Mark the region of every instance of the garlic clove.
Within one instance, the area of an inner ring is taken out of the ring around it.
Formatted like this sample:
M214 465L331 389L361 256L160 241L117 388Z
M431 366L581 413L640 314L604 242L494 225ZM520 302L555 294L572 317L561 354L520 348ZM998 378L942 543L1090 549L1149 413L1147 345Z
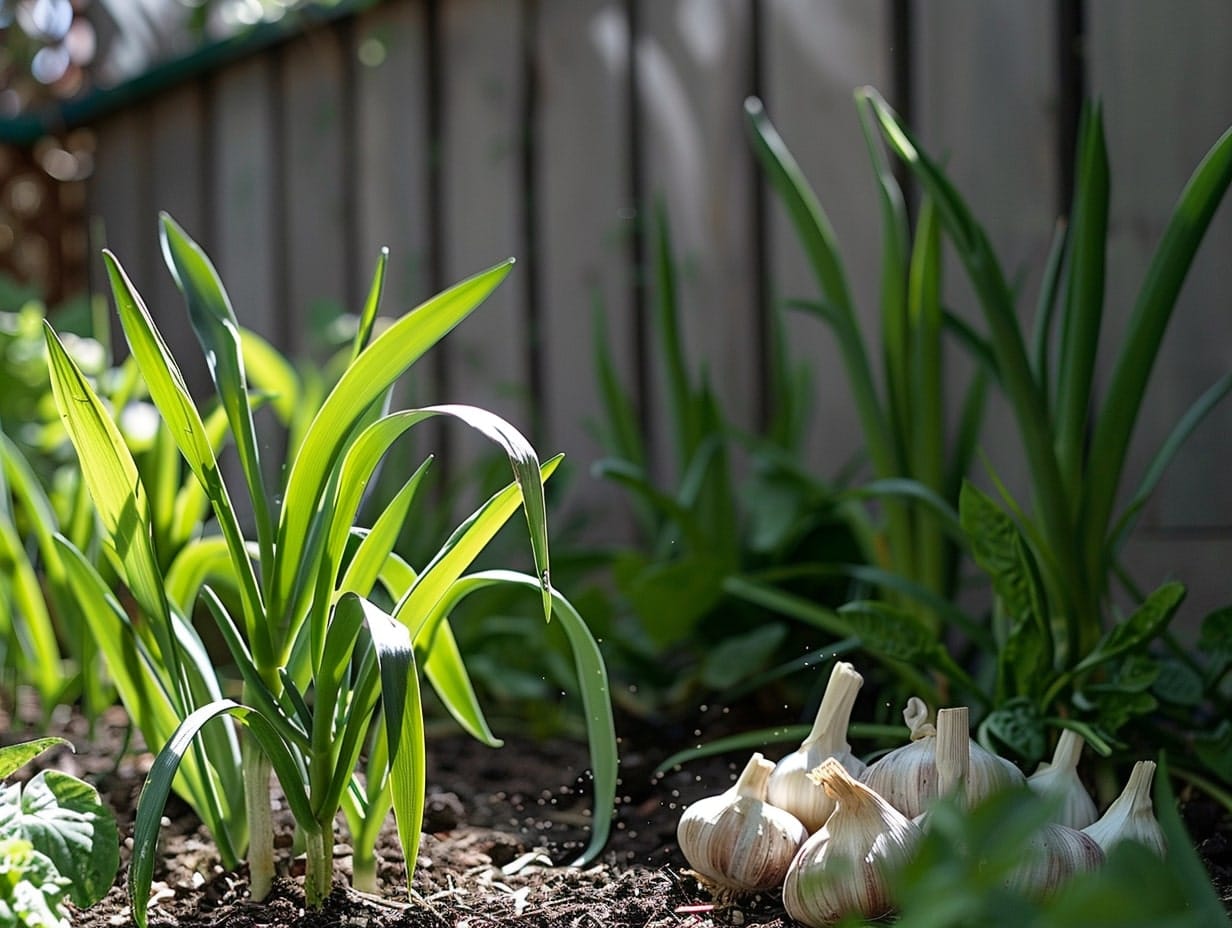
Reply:
M1136 763L1122 792L1099 819L1082 830L1108 852L1118 843L1125 840L1132 840L1144 844L1162 858L1166 856L1167 844L1161 828L1154 815L1151 791L1156 764L1150 760Z
M1045 898L1053 894L1066 881L1076 873L1095 870L1104 862L1104 852L1096 841L1084 832L1055 823L1048 823L1029 839L1021 861L1006 880L1005 886L1035 897Z
M1077 767L1085 741L1080 734L1070 729L1064 729L1061 733L1051 762L1042 764L1027 780L1028 787L1038 794L1060 798L1062 804L1057 817L1057 823L1081 830L1095 822L1098 817L1096 806L1079 777Z
M937 730L927 719L927 708L922 701L913 696L903 714L912 738L910 743L890 752L868 767L861 781L878 793L905 816L912 819L918 818L938 794L937 749ZM968 736L969 764L965 779L968 806L976 804L993 793L1025 783L1025 777L1012 763L986 750Z
M766 802L766 785L774 765L755 752L732 788L719 795L705 798L690 805L682 815L677 828L678 844L691 868L720 895L735 895L775 888L781 884L796 852L808 835L804 827L793 815Z
M783 887L783 903L790 917L813 928L830 925L852 914L874 919L892 912L893 902L886 878L887 871L899 866L910 856L921 835L920 829L869 788L853 778L837 758L827 759L812 775L836 806L826 824L803 844L789 868Z
M852 753L846 736L852 710L863 680L852 664L840 661L835 664L811 731L799 748L779 761L769 781L768 794L770 803L790 812L803 823L810 833L816 832L826 821L835 807L824 791L809 781L808 774L828 758L837 757L852 776L859 777L865 768L864 763Z

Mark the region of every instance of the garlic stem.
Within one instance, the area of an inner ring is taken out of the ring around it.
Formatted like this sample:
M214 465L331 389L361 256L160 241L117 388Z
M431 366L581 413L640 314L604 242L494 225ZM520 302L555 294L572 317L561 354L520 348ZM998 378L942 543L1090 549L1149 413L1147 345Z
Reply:
M863 678L849 662L836 662L832 671L820 706L809 734L801 744L802 749L816 747L827 755L850 752L850 746L846 737L847 728L857 695L863 683Z
M917 741L936 734L936 728L928 722L929 712L927 704L919 697L911 696L903 712L904 721L909 730L911 741Z
M1051 763L1043 763L1027 781L1028 788L1041 795L1060 797L1061 804L1056 817L1057 822L1072 828L1081 829L1093 823L1099 816L1095 805L1077 773L1077 767L1085 742L1081 735L1068 728L1061 732Z
M964 788L969 774L970 766L970 736L968 707L939 709L937 720L936 761L938 796L948 796Z
M766 801L766 789L769 777L774 768L773 763L764 759L760 753L755 753L742 771L733 787L738 796L760 801Z
M1060 736L1052 758L1051 766L1059 768L1076 769L1078 765L1085 742L1081 735L1071 729L1063 729Z

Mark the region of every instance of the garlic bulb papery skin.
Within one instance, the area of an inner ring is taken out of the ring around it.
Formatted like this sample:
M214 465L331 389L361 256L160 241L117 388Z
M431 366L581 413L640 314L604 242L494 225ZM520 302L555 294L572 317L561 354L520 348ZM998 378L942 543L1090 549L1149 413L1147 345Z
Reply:
M1022 860L1006 881L1006 886L1036 897L1048 897L1075 873L1095 870L1103 863L1105 855L1098 843L1086 833L1055 823L1048 823L1031 837L1024 848Z
M911 742L885 755L867 768L861 780L907 817L913 819L921 815L938 793L936 762L936 728L927 722L928 710L922 700L912 696L903 714L911 734ZM969 767L966 778L967 805L974 805L998 790L1022 785L1026 778L1012 763L988 751L968 737L969 749Z
M1140 761L1135 764L1125 788L1100 819L1084 829L1085 833L1096 841L1107 852L1120 841L1131 840L1144 844L1162 858L1166 856L1167 844L1162 831L1154 815L1151 791L1156 764L1152 761Z
M852 710L858 693L863 683L863 678L849 662L837 662L832 671L811 731L798 749L780 760L770 778L768 794L771 803L794 814L812 834L823 826L835 807L825 792L809 779L809 773L830 757L837 758L853 777L860 777L866 765L852 753L846 736Z
M797 921L814 928L828 926L851 914L875 919L894 910L885 874L909 858L921 835L920 829L867 787L851 777L838 759L830 758L815 771L817 781L834 802L836 808L824 826L804 843L792 862L783 886L783 900L787 913Z
M767 780L775 765L755 752L732 788L719 795L702 799L689 806L682 815L677 828L678 844L691 868L722 896L772 889L780 885L795 854L807 836L805 828L793 815L766 802Z
M1058 823L1081 830L1095 822L1098 817L1097 808L1078 775L1077 767L1085 742L1081 735L1069 729L1063 729L1051 762L1042 764L1027 780L1028 787L1039 795L1060 798L1062 804L1056 819Z

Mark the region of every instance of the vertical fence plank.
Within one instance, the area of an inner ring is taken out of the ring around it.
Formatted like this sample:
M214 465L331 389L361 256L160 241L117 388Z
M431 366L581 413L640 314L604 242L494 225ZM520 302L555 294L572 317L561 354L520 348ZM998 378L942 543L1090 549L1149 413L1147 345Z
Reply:
M359 17L350 53L358 60L357 89L358 176L356 189L359 253L366 286L368 273L383 245L391 251L382 306L387 313L401 313L430 296L428 206L428 163L430 148L427 109L426 27L423 4L402 2L382 5Z
M507 0L455 0L441 5L442 119L441 160L443 251L443 274L449 285L512 256L526 258L522 238L522 210L526 207L521 172L523 87L521 5ZM448 394L441 401L477 404L500 414L529 436L529 377L524 275L531 271L524 265L515 267L503 284L442 343ZM494 458L492 445L478 436L451 426L446 446L445 471L454 478ZM468 497L457 501L461 511L469 511L478 501L471 497L474 480L461 481Z
M206 239L203 177L207 169L203 155L203 134L207 116L201 86L190 82L159 96L151 105L153 209L141 217L141 239L155 242L155 254L152 288L145 292L147 301L193 395L200 398L212 392L210 377L202 351L189 322L183 298L165 265L158 247L157 212L166 211L211 254L213 243Z
M773 0L766 7L765 49L765 107L816 193L836 232L871 362L878 367L880 222L874 177L859 126L853 93L857 87L873 83L888 98L892 75L888 5L849 0L821 5L805 0ZM782 316L789 365L807 365L812 384L808 399L812 413L805 452L809 467L817 477L829 477L865 447L841 358L832 334L819 319L782 307L785 300L818 300L819 286L779 197L771 190L767 235L772 298L770 311Z
M1232 63L1226 53L1226 37L1232 30L1232 8L1216 0L1188 4L1181 29L1173 9L1141 0L1115 3L1093 0L1086 10L1091 91L1102 98L1111 164L1113 193L1108 260L1107 343L1118 347L1139 286L1182 187L1207 150L1232 123ZM1173 575L1192 587L1183 613L1196 622L1206 609L1227 604L1231 592L1222 565L1232 556L1232 489L1225 478L1232 423L1232 408L1226 402L1210 416L1176 458L1144 514L1142 525L1126 555L1141 583L1152 586ZM1124 475L1130 490L1160 443L1200 393L1232 368L1232 319L1227 312L1226 257L1232 247L1232 198L1225 197L1187 278L1153 373ZM1100 358L1105 377L1111 369L1112 354Z
M629 392L635 389L634 328L630 265L633 214L629 173L627 111L629 33L622 3L616 0L547 0L540 5L536 57L539 64L536 185L539 231L536 269L540 282L542 339L544 452L566 452L568 491L555 508L564 522L580 521L594 541L628 537L618 491L591 478L589 465L604 454L592 427L602 410L592 349L595 301L602 303L601 325L618 374Z
M674 244L682 339L695 379L703 369L722 409L736 427L752 428L757 422L759 354L758 289L755 264L751 153L743 137L742 103L753 87L750 5L739 0L640 0L637 13L640 32L635 38L635 62L642 138L643 201L639 206L650 259L643 271L653 283L654 213L657 202L664 204ZM659 340L653 325L648 325L651 396L647 398L651 441L661 468L670 460L675 441L667 411L667 384L662 372Z
M93 292L106 295L110 306L110 289L99 248L105 246L114 253L140 293L148 293L157 267L152 242L152 229L144 222L150 203L149 175L148 114L135 107L110 117L99 125L97 132L97 161L89 185L89 211L91 226L91 254L89 258L89 270ZM119 358L128 354L114 309L108 312L112 327L112 345Z
M312 347L320 327L342 310L350 309L349 258L346 203L353 190L353 178L345 175L344 145L349 143L344 111L344 49L338 30L317 27L286 47L281 78L284 107L282 130L285 134L284 162L278 168L285 172L285 207L277 233L286 237L286 304L282 332L286 349L294 356L304 356Z
M212 226L218 239L211 251L241 325L271 340L280 336L277 318L282 295L276 276L277 237L286 231L273 213L274 188L281 165L275 165L275 75L267 59L253 58L224 69L216 78L213 88L214 129L211 143L216 183L211 204Z
M974 4L956 0L914 3L913 17L918 26L916 51L917 129L930 153L944 162L946 170L986 230L1009 281L1016 286L1018 311L1027 340L1056 218L1060 174L1057 161L1058 74L1054 4L988 3ZM1020 499L1026 500L1027 474L1012 412L1000 394L992 389L986 409L982 445L997 472ZM983 331L987 329L959 262L947 262L945 292L956 311ZM973 367L958 349L952 353L951 402L955 409ZM978 465L974 478L987 482Z

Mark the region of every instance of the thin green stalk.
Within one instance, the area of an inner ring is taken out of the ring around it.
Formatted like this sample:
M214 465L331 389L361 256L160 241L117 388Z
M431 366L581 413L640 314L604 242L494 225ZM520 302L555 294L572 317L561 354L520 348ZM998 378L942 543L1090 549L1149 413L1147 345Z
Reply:
M319 911L332 890L333 867L332 844L332 829L333 825L332 820L328 822L317 822L314 829L306 830L305 838L306 850L306 866L305 887L306 907L311 911Z

